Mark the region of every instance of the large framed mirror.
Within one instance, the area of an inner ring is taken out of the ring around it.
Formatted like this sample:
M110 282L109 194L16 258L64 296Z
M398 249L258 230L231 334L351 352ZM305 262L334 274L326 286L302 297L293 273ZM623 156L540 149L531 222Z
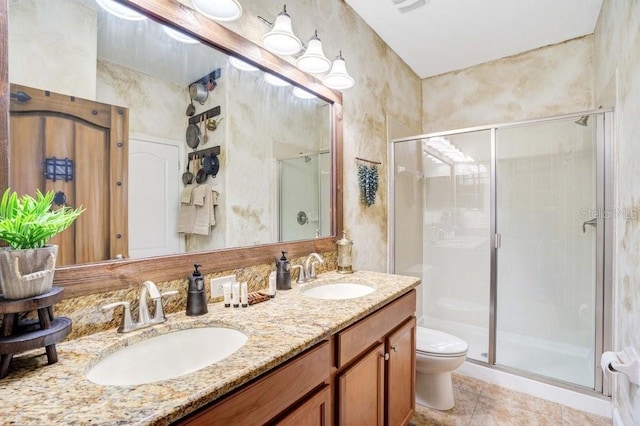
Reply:
M82 205L88 210L75 229L57 241L63 251L55 276L56 284L65 286L70 297L140 284L140 280L164 281L188 276L192 262L202 263L206 274L274 260L281 249L293 256L333 249L334 238L342 223L341 167L341 97L282 59L174 0L134 0L122 1L147 19L128 21L108 13L93 0L54 0L48 1L0 0L2 63L0 73L2 88L0 128L0 187L11 187L22 193L52 189L61 194L68 205ZM43 177L42 164L63 158L73 164L76 175L68 179ZM210 222L195 221L187 214L197 189L211 203ZM266 76L275 77L288 86L269 85ZM301 89L305 99L293 95Z

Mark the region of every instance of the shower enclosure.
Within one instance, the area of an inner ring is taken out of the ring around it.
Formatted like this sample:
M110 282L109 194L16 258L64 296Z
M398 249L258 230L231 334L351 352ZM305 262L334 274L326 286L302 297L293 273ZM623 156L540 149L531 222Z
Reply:
M611 248L610 156L612 112L600 110L594 112L567 115L545 119L460 130L393 140L390 145L391 191L390 269L395 273L416 276L422 279L422 293L418 308L420 325L444 331L464 339L469 343L468 359L530 378L570 388L609 394L598 364L602 351L610 348L611 288Z
M292 241L313 238L326 235L330 228L329 206L330 202L330 156L329 151L320 151L301 154L290 157L278 159L278 219L279 241Z

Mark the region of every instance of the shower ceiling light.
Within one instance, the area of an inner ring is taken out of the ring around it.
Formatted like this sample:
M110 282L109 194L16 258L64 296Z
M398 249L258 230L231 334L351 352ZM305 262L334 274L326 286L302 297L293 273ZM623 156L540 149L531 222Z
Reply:
M330 72L322 79L323 84L331 89L342 90L348 89L354 85L354 80L348 73L346 69L346 65L341 53L340 53L333 62Z
M206 17L213 20L226 22L227 21L233 21L239 19L242 14L242 6L235 0L192 0L192 4L194 9Z
M324 54L321 41L319 39L316 31L314 35L307 44L304 54L297 59L296 64L302 71L314 74L326 73L331 66L331 62Z
M265 73L264 78L265 81L270 84L275 86L282 87L288 86L291 84L290 83L280 78L268 73Z
M182 32L167 26L163 25L162 24L162 28L167 35L173 39L179 42L187 44L198 44L199 41Z
M452 144L451 145L450 141L443 137L434 137L428 139L426 145L431 148L437 151L451 160L456 163L467 163L476 162L473 158L465 154Z
M128 7L113 0L96 0L97 4L104 10L109 13L119 18L127 20L135 21L139 21L147 19L144 15Z
M300 51L302 47L302 42L293 34L291 19L286 10L286 4L281 12L277 17L275 21L272 25L272 29L263 36L263 44L271 52L281 55L292 55ZM258 17L264 22L271 24L263 18Z
M294 87L292 91L293 95L301 99L313 99L317 98L315 95L305 90L298 87Z
M242 71L246 71L251 72L260 70L258 68L233 56L229 56L229 63L235 68Z

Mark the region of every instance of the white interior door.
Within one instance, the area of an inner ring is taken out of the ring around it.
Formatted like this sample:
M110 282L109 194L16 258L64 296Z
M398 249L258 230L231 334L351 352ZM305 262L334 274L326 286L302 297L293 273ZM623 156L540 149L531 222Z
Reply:
M131 258L138 258L180 253L184 252L184 240L176 231L176 225L181 187L180 153L178 142L138 136L130 136L129 157L129 252Z

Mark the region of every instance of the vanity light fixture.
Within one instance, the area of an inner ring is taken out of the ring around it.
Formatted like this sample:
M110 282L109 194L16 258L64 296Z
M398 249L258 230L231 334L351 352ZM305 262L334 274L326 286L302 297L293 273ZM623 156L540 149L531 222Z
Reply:
M331 66L331 62L324 54L321 41L318 37L317 30L316 29L314 36L309 41L303 54L297 59L296 64L299 69L307 73L318 74L324 73L329 70Z
M300 51L302 47L302 42L293 34L291 19L286 10L286 5L284 5L283 10L276 18L275 22L272 23L259 16L257 17L263 22L272 27L272 29L263 36L263 44L271 52L281 55L293 55Z
M231 56L229 58L229 63L235 68L242 71L246 71L251 72L260 70L258 68L250 64L235 57Z
M268 73L265 73L264 78L265 81L270 84L275 86L282 87L288 86L291 84L290 83L280 78Z
M189 44L195 44L199 43L199 41L184 33L168 26L162 25L163 30L168 36L177 41L182 43Z
M293 87L292 91L293 95L301 99L313 99L317 98L315 95L305 90L298 87Z
M235 0L192 0L192 4L195 10L210 19L224 22L233 21L239 19L242 14L242 8L239 2Z
M322 79L323 84L331 89L342 90L348 89L354 85L354 80L348 73L346 69L346 65L341 50L339 54L333 62L330 72L325 76Z
M119 18L132 21L141 21L147 19L144 15L128 7L113 0L96 0L97 4L104 10L109 13Z

